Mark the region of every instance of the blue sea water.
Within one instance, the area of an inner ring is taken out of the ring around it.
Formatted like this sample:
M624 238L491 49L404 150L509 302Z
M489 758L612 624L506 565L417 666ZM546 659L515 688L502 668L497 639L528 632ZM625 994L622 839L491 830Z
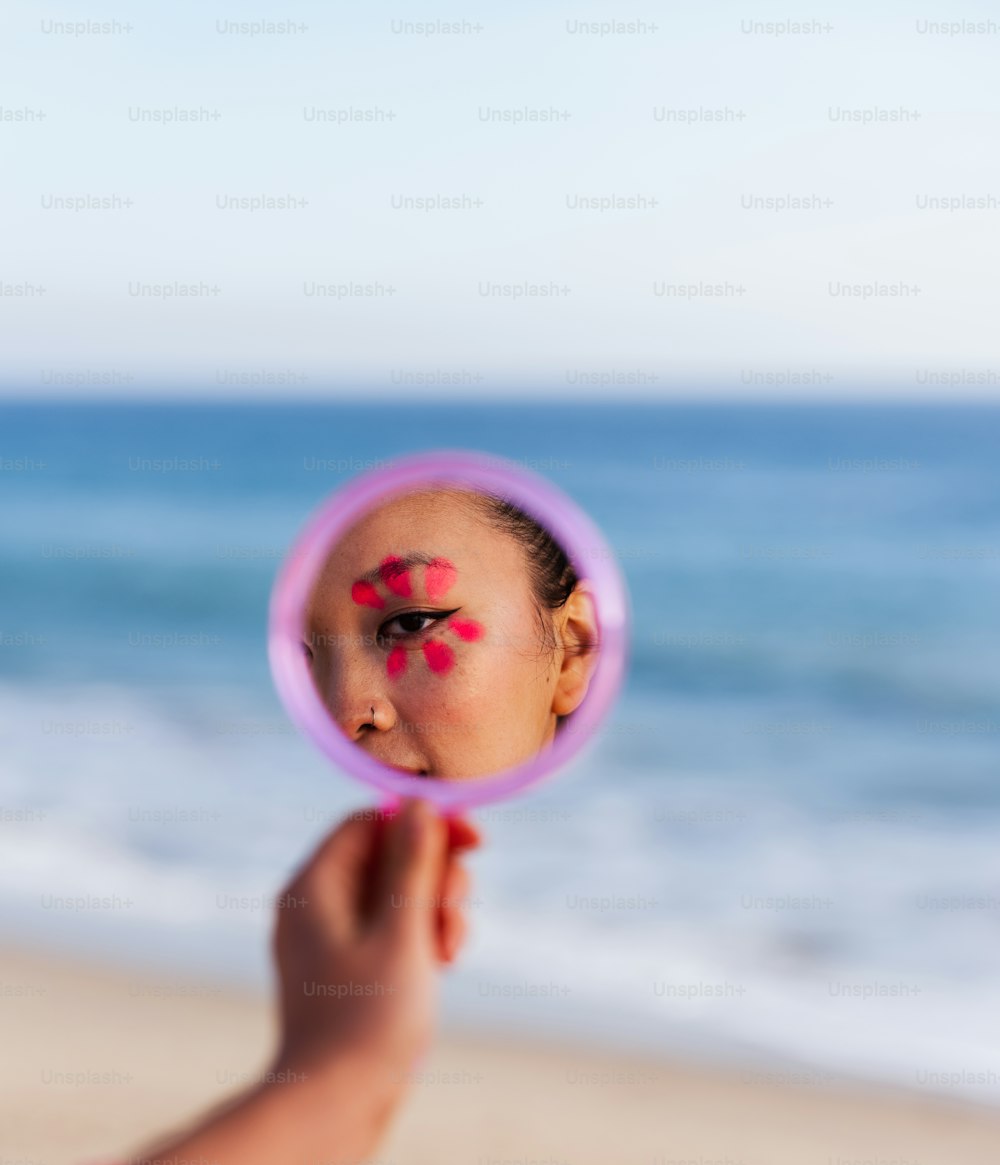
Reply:
M453 1016L760 1063L778 1061L816 1075L843 1073L993 1100L1000 1084L1000 409L983 407L348 403L321 405L5 405L0 412L0 898L5 935L263 983L271 898L311 845L348 809L369 800L292 732L271 689L263 639L269 590L282 555L314 506L360 469L431 447L484 449L533 467L573 496L594 517L618 555L632 594L631 672L610 724L584 757L553 781L516 801L479 812L490 843L477 858L470 947L446 987ZM72 909L70 895L108 898L108 908Z

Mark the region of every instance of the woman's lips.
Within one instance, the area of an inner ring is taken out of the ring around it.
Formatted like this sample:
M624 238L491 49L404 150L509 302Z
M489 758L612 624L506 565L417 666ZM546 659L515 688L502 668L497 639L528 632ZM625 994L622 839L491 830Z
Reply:
M392 768L412 776L424 777L428 777L429 773L426 769L422 769L415 766L405 766L397 765L386 762Z

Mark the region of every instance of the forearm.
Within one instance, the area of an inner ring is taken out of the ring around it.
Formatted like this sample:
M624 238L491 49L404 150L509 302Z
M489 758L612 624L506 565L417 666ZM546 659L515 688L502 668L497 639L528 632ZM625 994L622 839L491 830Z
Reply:
M338 1165L357 1165L373 1156L395 1104L388 1097L380 1101L377 1092L365 1087L364 1076L353 1063L342 1063L319 1074L276 1069L260 1084L201 1122L195 1129L129 1157L129 1165L276 1165L315 1165L318 1160Z

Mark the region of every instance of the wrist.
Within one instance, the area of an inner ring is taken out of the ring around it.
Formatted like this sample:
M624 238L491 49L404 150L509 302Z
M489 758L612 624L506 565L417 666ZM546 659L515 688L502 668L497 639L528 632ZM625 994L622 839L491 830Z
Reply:
M340 1144L340 1138L349 1128L353 1139L367 1140L372 1146L383 1133L401 1101L407 1081L396 1065L364 1048L347 1047L331 1050L327 1046L320 1052L287 1050L281 1052L257 1089L257 1101L271 1109L285 1113L293 1120L308 1122L327 1136L330 1144Z

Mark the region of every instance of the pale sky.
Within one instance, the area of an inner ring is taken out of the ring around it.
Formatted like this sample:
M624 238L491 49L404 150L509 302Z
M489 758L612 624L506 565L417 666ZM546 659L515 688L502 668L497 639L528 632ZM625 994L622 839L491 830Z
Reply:
M0 392L19 395L127 396L506 395L653 397L715 393L837 399L858 394L995 398L1000 390L997 272L1000 268L1000 11L986 3L842 3L828 7L728 1L696 6L597 4L296 4L194 3L47 5L7 0L0 43L0 212ZM271 22L262 32L228 22Z

